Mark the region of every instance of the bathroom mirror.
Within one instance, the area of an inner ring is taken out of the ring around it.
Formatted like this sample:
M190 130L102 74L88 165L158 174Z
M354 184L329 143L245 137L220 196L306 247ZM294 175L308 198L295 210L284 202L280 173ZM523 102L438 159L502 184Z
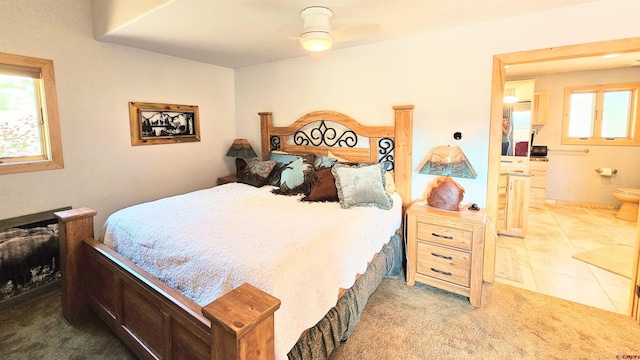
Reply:
M532 115L532 101L534 94L535 84L535 80L529 79L525 80L509 81L505 82L505 92L503 108L503 125L502 148L502 156L507 156L528 157L530 147Z

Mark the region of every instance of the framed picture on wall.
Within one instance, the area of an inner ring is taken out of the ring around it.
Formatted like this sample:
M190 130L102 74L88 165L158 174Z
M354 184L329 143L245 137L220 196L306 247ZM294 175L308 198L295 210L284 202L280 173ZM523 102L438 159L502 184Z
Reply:
M171 143L192 142L200 141L200 130L198 106L155 103L135 102L129 102L130 117L131 141L133 146L142 145L167 144Z

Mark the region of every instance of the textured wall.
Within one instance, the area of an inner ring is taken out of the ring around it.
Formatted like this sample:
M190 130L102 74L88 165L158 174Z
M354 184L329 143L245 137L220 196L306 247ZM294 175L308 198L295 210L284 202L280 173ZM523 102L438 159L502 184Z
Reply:
M561 138L564 102L564 87L571 86L640 82L640 67L567 73L537 76L536 89L547 91L549 95L549 113L548 124L539 128L539 132L534 141L535 145L546 145L550 147L547 187L547 199L616 206L621 204L611 195L616 188L640 188L640 146L596 146L562 145ZM619 171L611 177L602 177L594 169L603 167L615 168ZM554 152L553 149L589 150L589 152Z
M94 40L90 1L81 0L58 0L0 1L0 52L11 53L54 60L65 169L0 176L0 219L28 214L69 205L76 207L86 206L98 210L95 226L98 231L109 214L118 209L133 204L215 185L216 178L229 173L232 164L224 156L235 135L233 70L101 42ZM131 147L128 101L168 103L200 106L201 142Z
M640 13L640 2L620 0L604 0L562 9L447 30L424 35L248 67L236 70L236 118L239 134L254 143L259 142L259 130L255 125L258 111L273 111L275 124L287 124L310 111L323 109L339 111L368 124L391 124L393 117L392 105L414 104L413 197L420 198L434 179L432 175L423 175L416 173L432 148L438 145L457 144L464 150L478 174L478 179L455 179L466 189L465 202L475 202L482 206L486 203L492 63L493 55L558 46L640 36L636 13ZM457 130L463 133L463 139L456 142L452 136Z

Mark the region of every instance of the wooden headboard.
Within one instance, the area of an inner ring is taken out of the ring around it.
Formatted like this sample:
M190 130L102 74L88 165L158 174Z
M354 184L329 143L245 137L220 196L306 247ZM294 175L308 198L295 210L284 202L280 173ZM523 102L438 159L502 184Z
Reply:
M392 161L396 190L401 196L403 200L403 210L411 203L412 155L412 137L413 105L393 106L395 116L393 126L366 126L346 115L335 111L315 111L302 116L290 125L285 127L273 127L273 116L271 112L263 112L259 113L261 121L261 144L262 158L266 159L270 151L277 150L294 153L313 153L319 156L326 156L329 152L341 158L356 162L369 162Z

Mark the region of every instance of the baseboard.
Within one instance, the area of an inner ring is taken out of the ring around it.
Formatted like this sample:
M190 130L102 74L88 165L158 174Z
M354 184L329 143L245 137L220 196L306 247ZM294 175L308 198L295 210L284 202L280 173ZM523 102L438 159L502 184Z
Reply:
M573 206L586 208L595 209L611 210L616 211L620 208L612 205L582 202L578 202L562 200L549 199L545 199L545 204Z

